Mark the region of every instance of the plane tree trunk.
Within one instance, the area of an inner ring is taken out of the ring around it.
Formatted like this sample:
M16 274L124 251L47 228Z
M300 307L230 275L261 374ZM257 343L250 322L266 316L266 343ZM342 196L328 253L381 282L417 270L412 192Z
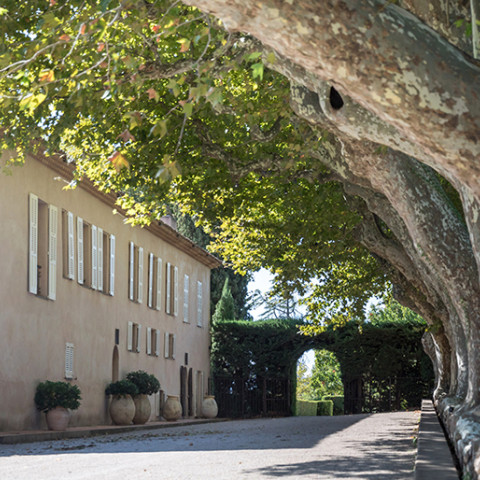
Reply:
M415 0L402 0L400 4L410 11L392 3L379 0L330 0L325 2L266 0L184 0L222 19L227 31L248 33L260 42L258 49L274 49L277 60L269 66L289 78L292 84L291 104L296 114L316 128L329 131L336 137L323 140L311 154L324 163L344 185L346 193L362 198L367 211L357 233L359 241L391 269L395 294L400 301L423 315L431 327L424 343L434 363L437 377L435 399L465 470L476 478L480 475L480 291L479 278L480 252L480 65L472 57L472 44L452 26L459 17L469 21L470 2L435 1L427 3ZM458 214L440 186L432 168L446 178L459 191L465 216ZM380 218L393 231L393 238L386 238L375 227L372 215ZM340 98L341 102L332 102L332 92Z
M331 131L336 136L319 144L317 157L334 172L344 184L346 192L364 199L368 212L381 218L394 234L392 240L381 236L371 224L359 232L359 241L373 253L382 258L398 273L397 285L404 294L397 294L398 299L423 315L433 328L434 358L437 375L436 401L451 426L451 434L461 438L458 449L463 457L476 428L464 420L473 415L479 404L479 352L478 343L480 328L479 306L480 291L476 258L469 229L470 222L466 222L443 191L438 178L430 167L403 153L389 148L379 149L379 145L353 134L367 127L353 117L358 123L347 127L343 119L340 129L335 123L335 118L325 114L322 107L326 102L315 93L302 86L292 85L291 104L297 115L309 121L314 127ZM467 468L473 468L472 457L468 457Z
M478 93L479 65L413 14L392 3L379 0L333 0L326 2L267 0L260 1L246 0L185 0L222 20L229 31L241 31L251 35L318 78L331 84L342 94L348 95L357 103L397 129L410 142L415 144L432 159L434 168L448 172L461 183L469 186L475 197L480 199L480 184L477 180L480 174L478 133L480 129L480 97Z

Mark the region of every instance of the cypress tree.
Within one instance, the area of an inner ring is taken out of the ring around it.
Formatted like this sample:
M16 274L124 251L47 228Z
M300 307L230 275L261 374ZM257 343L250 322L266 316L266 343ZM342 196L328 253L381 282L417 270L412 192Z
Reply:
M233 320L235 317L235 308L234 301L229 284L229 279L230 278L226 277L223 287L222 292L220 299L217 304L214 314L212 318L213 322L216 322L222 320Z

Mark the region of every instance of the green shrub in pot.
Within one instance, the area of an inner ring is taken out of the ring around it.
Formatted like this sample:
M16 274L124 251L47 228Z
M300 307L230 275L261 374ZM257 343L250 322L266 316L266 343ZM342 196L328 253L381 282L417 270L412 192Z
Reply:
M133 383L127 380L121 380L119 381L113 382L108 385L105 390L106 395L121 396L129 395L133 396L138 394L138 390L137 386Z
M160 388L160 384L157 378L153 375L141 370L127 373L126 379L136 385L138 389L138 394L151 395L158 392Z
M57 407L62 407L71 410L76 410L80 407L81 393L79 387L63 381L54 382L50 381L46 381L39 384L36 389L34 400L38 410L46 413L51 410Z

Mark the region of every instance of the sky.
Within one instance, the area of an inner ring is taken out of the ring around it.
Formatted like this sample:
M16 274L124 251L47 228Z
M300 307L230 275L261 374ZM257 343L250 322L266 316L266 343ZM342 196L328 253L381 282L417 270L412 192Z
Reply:
M256 290L260 290L262 293L266 293L270 289L272 285L272 279L273 277L271 273L265 269L261 269L261 270L253 274L253 279L249 282L248 287L249 294ZM313 367L314 361L314 354L313 350L307 352L303 355L303 359L307 366L309 373ZM249 310L255 320L259 320L264 308L260 306L255 309Z

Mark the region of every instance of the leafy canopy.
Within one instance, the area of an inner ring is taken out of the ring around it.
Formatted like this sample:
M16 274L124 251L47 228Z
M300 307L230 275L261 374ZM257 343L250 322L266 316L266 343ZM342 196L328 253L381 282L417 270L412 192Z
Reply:
M294 115L289 106L289 86L286 80L263 66L276 61L274 53L262 51L249 37L228 33L218 21L177 1L157 0L151 2L107 0L98 2L74 0L70 2L5 0L0 11L0 31L5 41L0 45L0 151L8 151L13 163L22 161L27 152L59 153L64 160L76 162L78 180L87 175L104 191L117 190L119 203L137 223L147 223L163 215L166 204L179 204L184 213L194 214L197 221L215 239L211 247L241 274L264 266L276 274L278 289L287 299L293 290L312 292L308 305L313 316L323 315L328 304L327 318L334 322L340 310L352 316L360 312L370 295L384 291L386 278L368 253L355 243L354 230L362 217L350 209L341 190L315 155L325 133L317 132Z

